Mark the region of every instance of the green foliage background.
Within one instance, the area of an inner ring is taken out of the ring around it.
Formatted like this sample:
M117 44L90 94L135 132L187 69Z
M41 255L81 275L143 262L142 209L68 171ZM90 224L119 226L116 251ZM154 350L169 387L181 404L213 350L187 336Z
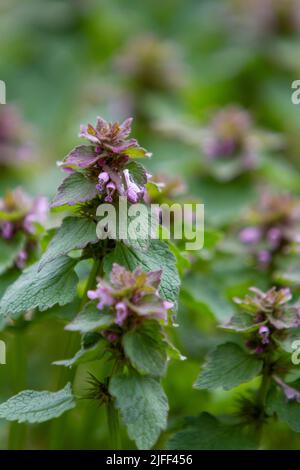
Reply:
M244 30L228 20L227 8L235 2L212 0L203 1L195 0L60 0L2 0L0 8L0 78L7 84L7 102L16 104L33 129L33 139L38 145L37 158L27 168L0 174L0 192L21 184L32 194L43 194L52 199L62 176L56 164L78 141L76 137L80 123L94 122L97 115L118 120L127 117L126 96L134 85L117 69L116 62L129 41L139 42L140 38L148 34L172 43L181 65L182 84L173 90L137 91L139 107L134 124L134 133L142 145L154 153L148 166L150 171L182 177L186 182L190 197L205 202L207 228L205 251L194 264L195 268L184 281L177 320L176 345L187 358L184 362L171 362L163 382L170 404L169 424L156 447L161 448L174 431L179 430L186 416L195 416L204 411L218 415L234 411L237 394L249 388L248 383L228 392L221 390L195 390L193 386L206 353L225 338L225 334L216 327L218 322L229 318L233 311L232 296L244 294L249 286L255 284L263 288L269 283L257 269L243 264L238 257L216 256L212 267L210 256L221 233L232 223L238 223L243 209L256 200L256 188L248 175L225 185L201 176L201 156L196 146L184 144L159 132L156 128L163 119L192 122L199 126L207 124L212 111L232 103L247 107L258 127L284 134L286 145L282 154L269 160L261 171L264 181L274 187L300 194L299 172L300 160L300 108L291 103L291 83L300 76L299 35L283 27L262 36ZM64 332L63 325L75 315L69 306L64 312L65 320L54 311L40 313L33 324L0 333L0 338L7 342L7 365L0 367L0 402L24 388L56 390L60 381L60 369L50 364L65 357L66 337L72 333L75 342L80 340L76 333ZM18 425L20 437L25 434L26 449L109 449L111 445L104 410L93 403L82 400L78 407L53 423L37 424L32 426ZM269 448L300 449L300 438L285 425L274 422L265 430L263 445ZM100 373L98 364L81 365L76 375L75 390L80 389L88 371ZM18 442L9 443L8 423L0 419L0 448L18 447ZM135 448L123 429L122 436L124 449ZM9 280L1 279L0 288L2 293ZM211 426L210 422L203 418L203 426ZM257 385L254 379L250 388Z

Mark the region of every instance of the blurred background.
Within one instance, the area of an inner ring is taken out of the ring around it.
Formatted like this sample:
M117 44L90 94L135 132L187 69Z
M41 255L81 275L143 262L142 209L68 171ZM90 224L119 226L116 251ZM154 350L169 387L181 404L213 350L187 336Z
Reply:
M292 82L300 78L300 3L296 0L125 0L2 0L0 6L0 79L6 81L7 105L0 105L0 196L21 185L30 195L44 195L51 199L63 177L56 165L77 143L80 123L94 123L98 114L108 120L122 120L129 116L134 116L133 135L154 155L147 164L150 172L167 183L164 198L205 202L206 239L204 249L189 259L190 266L182 266L185 276L175 338L178 347L188 359L180 363L171 363L164 383L170 402L169 428L156 445L162 448L168 436L179 427L184 417L206 411L218 414L234 410L235 393L195 391L192 387L206 352L223 337L216 324L229 318L233 310L232 297L244 293L249 285L269 286L271 275L245 256L245 261L229 242L250 208L255 206L263 188L278 193L282 191L299 198L300 136L300 105L291 104ZM0 335L7 343L7 365L0 366L0 401L25 388L56 390L60 371L50 363L64 358L64 346L68 333L63 331L64 322L77 312L70 311L39 314L31 324L19 331L4 328ZM110 449L110 441L104 411L94 403L82 400L79 407L53 423L20 427L21 442L10 442L10 425L0 420L0 449L20 447L28 449ZM270 432L266 430L265 445L270 448L300 448L299 438L284 426L274 423ZM221 134L239 149L227 161L221 158L229 149L216 149L215 144ZM80 366L76 376L76 386L80 389L88 371L95 371L99 365ZM134 448L123 432L123 448ZM0 277L0 294L10 280ZM24 359L21 364L11 358L17 354ZM220 248L220 241L228 236L227 244ZM299 289L299 278L294 289ZM54 223L50 217L48 227Z

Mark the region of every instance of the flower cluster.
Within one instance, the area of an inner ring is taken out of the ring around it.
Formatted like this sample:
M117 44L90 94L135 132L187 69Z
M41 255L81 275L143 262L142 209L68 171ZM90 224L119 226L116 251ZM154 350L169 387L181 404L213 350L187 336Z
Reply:
M273 195L268 193L264 193L257 207L249 213L249 220L253 223L242 229L239 234L240 241L247 246L249 250L256 258L260 267L265 268L269 266L276 254L283 253L287 253L295 248L298 252L300 245L300 201L288 195Z
M0 199L0 234L3 239L9 241L13 240L16 235L21 233L25 235L28 241L33 236L36 234L36 224L44 224L46 221L48 210L48 203L45 197L37 197L33 199L26 194L20 187L15 190L7 193L4 198ZM15 263L20 269L23 268L28 257L29 244L25 242L23 248L18 255Z
M6 105L0 107L0 165L5 167L14 165L28 159L32 149L31 146L27 140L27 130L17 110L11 106Z
M253 168L256 164L257 158L256 148L252 133L253 129L252 122L249 114L242 109L235 107L229 107L218 112L213 119L206 138L204 139L203 148L204 154L209 158L215 160L225 160L235 159L239 160L245 169Z
M104 308L108 308L114 315L114 323L123 329L127 329L146 319L153 319L167 321L167 311L173 307L172 303L161 299L158 291L161 279L162 271L144 272L138 267L132 272L128 271L123 267L114 263L110 276L110 283L100 278L96 289L88 292L89 299L98 301L97 307L101 312ZM112 331L105 331L104 334L111 343L118 338L118 334Z
M151 91L167 91L175 89L181 86L183 82L183 76L181 64L176 50L170 42L163 42L155 37L147 35L136 39L127 45L126 49L123 53L117 60L117 68L119 72L129 79L136 91L146 90Z
M83 172L90 178L95 181L96 188L106 202L113 202L114 195L124 196L128 198L129 202L135 203L142 199L145 189L145 184L150 176L145 172L143 175L143 183L141 183L141 177L137 182L128 165L130 158L141 157L149 157L152 155L141 147L135 139L129 138L131 131L132 118L128 118L121 124L107 122L99 116L95 127L90 124L81 127L79 136L88 140L91 145L81 145L72 150L60 164L65 171L70 172Z
M300 325L300 307L289 303L292 298L291 291L287 288L276 289L275 286L266 292L263 292L255 287L250 288L251 295L246 295L244 299L236 298L234 299L240 310L240 311L233 316L225 328L231 330L244 334L246 338L245 345L254 354L263 359L265 366L265 370L281 390L288 401L293 400L300 403L300 391L287 384L290 380L287 376L281 379L280 375L288 373L292 366L287 364L285 358L286 345L290 342L293 337L292 331Z
M237 298L233 299L241 311L232 317L226 328L246 334L247 338L246 344L248 348L258 354L268 351L285 332L285 330L296 327L300 325L300 307L288 304L292 297L290 290L287 288L277 289L273 287L265 293L253 286L250 290L252 295L248 295L243 299Z
M300 13L299 2L295 0L279 1L281 0L234 0L233 7L233 15L235 20L234 24L236 28L239 25L244 35L245 33L245 28L254 37L260 39L264 36L275 34L299 33L300 29Z

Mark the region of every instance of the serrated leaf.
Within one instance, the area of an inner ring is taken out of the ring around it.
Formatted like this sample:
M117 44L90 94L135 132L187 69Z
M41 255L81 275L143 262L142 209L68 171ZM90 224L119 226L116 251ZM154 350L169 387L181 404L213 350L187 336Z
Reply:
M138 186L143 187L147 182L147 174L145 169L143 165L138 162L134 161L130 161L126 166L125 168L128 169L129 172L133 180Z
M0 405L0 417L9 421L13 421L35 423L39 423L47 421L60 416L65 412L75 407L75 403L71 388L71 384L68 383L65 388L57 392L41 391L43 392L29 390L23 391Z
M0 274L2 274L7 270L13 266L19 253L20 253L25 243L25 236L20 233L11 240L0 239Z
M51 205L53 207L57 207L61 206L66 205L72 206L77 204L87 202L93 199L97 196L96 183L92 181L80 173L76 172L66 178L59 187L56 195Z
M254 317L254 316L245 312L237 312L230 320L229 322L223 325L222 324L222 329L225 329L230 331L234 331L240 333L247 333L252 332L258 329L261 326L266 322L254 323L255 318Z
M53 365L69 367L77 366L77 365L97 360L101 359L104 352L105 346L105 341L100 340L104 338L99 337L98 342L90 347L86 348L82 347L71 359L61 360L53 362Z
M114 322L114 318L109 314L107 310L100 311L97 307L95 302L88 302L85 306L81 312L75 317L73 321L66 326L65 329L71 331L79 331L83 333L89 332L97 329L110 327L109 326Z
M171 438L167 444L167 448L171 450L252 450L257 448L257 444L253 436L242 430L240 426L224 424L213 416L207 413L202 413L197 417L188 419L185 427Z
M135 329L126 333L123 338L123 345L125 354L129 359L132 365L138 370L154 376L161 376L165 373L167 357L166 350L167 345L165 344L160 325L157 321L146 321Z
M161 431L165 429L167 425L168 403L167 398L159 382L153 378L145 376L132 376L121 375L112 377L109 388L110 393L116 400L116 406L120 411L124 422L127 427L129 437L135 441L139 449L149 449L156 443Z
M263 361L243 351L241 347L233 343L226 343L219 346L210 354L206 363L202 371L196 381L194 387L200 389L214 389L221 386L224 390L229 390L245 382L249 381L256 376L260 374L263 365Z
M132 271L138 266L145 271L152 271L163 270L160 288L160 290L162 297L174 303L176 308L179 291L180 281L176 265L176 260L174 256L170 251L167 244L160 240L151 240L149 243L149 247L147 252L133 250L120 242L117 243L115 249L108 255L104 259L104 270L107 275L110 273L113 263L117 263Z
M63 256L49 263L39 272L38 267L39 263L36 263L24 271L18 279L7 290L1 300L0 305L0 316L6 316L10 314L15 317L24 312L37 308L41 311L46 310L56 304L64 305L72 301L75 296L78 278L74 270L77 261L65 256Z
M42 257L39 266L39 271L47 263L62 255L66 255L72 250L85 248L89 243L93 244L97 242L98 240L96 233L96 224L92 219L76 217L66 217L54 237L50 242L46 251Z
M283 391L279 389L274 387L269 393L267 399L266 407L266 411L268 415L273 415L275 412L280 420L288 424L291 429L296 432L300 432L300 405L297 401L289 400L285 397Z

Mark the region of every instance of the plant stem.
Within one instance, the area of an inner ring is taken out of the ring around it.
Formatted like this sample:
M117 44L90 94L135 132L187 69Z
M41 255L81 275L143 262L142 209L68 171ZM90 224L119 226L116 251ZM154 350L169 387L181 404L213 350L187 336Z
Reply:
M19 330L16 328L13 333L12 338L12 350L10 359L12 367L12 371L13 389L15 394L26 388L27 384L27 371L26 344L25 329L21 329ZM8 444L8 450L21 450L25 448L26 434L27 427L24 423L20 424L16 422L12 422L9 429Z
M266 399L269 388L271 381L271 377L268 372L268 371L265 370L263 374L261 383L260 387L258 391L257 400L258 406L264 411Z
M60 448L63 441L63 437L65 434L65 424L66 418L64 414L59 420L55 420L51 428L50 439L50 449L54 450ZM87 294L89 290L95 286L97 277L100 273L102 265L102 260L94 260L92 268L87 281L81 303L80 310L82 310L88 300ZM57 388L58 390L64 386L67 381L72 381L75 376L75 370L64 367L61 367L59 375ZM78 336L70 334L67 340L65 350L64 357L68 358L73 356L76 352L78 341Z
M109 431L111 442L111 448L115 450L119 450L121 447L120 437L119 430L119 420L118 411L115 409L114 404L111 400L107 405L107 419Z
M257 427L257 431L259 436L259 439L261 439L262 434L265 415L265 410L266 400L270 385L272 380L269 369L265 366L263 370L263 372L261 384L257 394L257 405L260 411L258 423Z

